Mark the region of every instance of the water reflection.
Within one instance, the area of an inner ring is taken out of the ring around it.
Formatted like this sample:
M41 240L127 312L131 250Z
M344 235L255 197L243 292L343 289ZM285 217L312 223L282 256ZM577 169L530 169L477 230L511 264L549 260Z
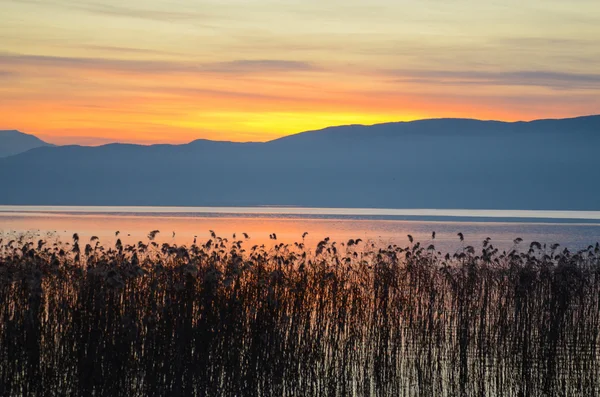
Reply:
M276 233L278 242L292 243L302 240L302 235L307 232L306 243L309 247L326 237L339 241L355 238L374 241L379 244L408 244L407 234L411 234L416 240L426 242L431 238L431 232L436 231L436 248L450 251L462 247L457 237L458 231L465 234L465 243L478 247L483 239L490 237L496 246L502 249L510 248L515 237L523 237L525 245L535 241L548 244L556 242L573 249L584 248L600 240L600 224L565 224L510 222L407 221L383 219L319 218L288 215L254 216L243 214L226 215L213 213L188 215L182 214L157 214L140 212L127 214L106 213L0 212L0 232L5 235L27 232L44 237L49 233L59 239L66 239L78 232L84 242L93 236L98 236L103 244L110 245L116 241L115 232L120 231L119 237L125 244L147 240L148 231L161 230L156 241L191 245L195 238L202 242L210 238L210 229L222 237L233 238L234 233L240 240L243 233L248 233L252 244L272 244L271 234Z

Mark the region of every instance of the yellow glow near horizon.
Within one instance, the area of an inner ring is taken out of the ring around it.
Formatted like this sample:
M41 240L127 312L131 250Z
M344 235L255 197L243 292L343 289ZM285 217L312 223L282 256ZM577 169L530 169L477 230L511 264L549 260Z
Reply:
M375 114L361 114L320 112L305 112L301 113L285 112L264 112L258 113L246 112L208 114L208 122L205 117L201 122L193 121L174 125L192 129L206 128L215 130L224 124L225 119L230 126L231 132L242 136L246 135L251 136L257 135L254 140L267 140L304 131L316 130L331 126L354 124L363 124L367 125L395 121L408 121L420 118L416 116Z

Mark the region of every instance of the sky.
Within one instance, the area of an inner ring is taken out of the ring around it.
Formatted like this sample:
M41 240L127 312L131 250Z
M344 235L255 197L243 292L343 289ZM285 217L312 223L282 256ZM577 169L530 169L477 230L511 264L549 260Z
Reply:
M0 0L0 129L18 129L57 144L98 144L117 141L149 144L158 142L181 143L200 138L239 141L264 141L307 130L342 124L361 124L443 117L461 117L510 121L568 117L600 113L600 0L512 0L492 1L470 0L206 0Z

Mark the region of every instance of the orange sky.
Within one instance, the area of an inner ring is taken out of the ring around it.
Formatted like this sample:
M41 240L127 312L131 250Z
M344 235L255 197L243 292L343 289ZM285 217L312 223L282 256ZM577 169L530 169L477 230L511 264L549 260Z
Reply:
M199 138L242 141L264 141L292 133L334 125L358 123L366 124L434 117L466 117L514 121L600 113L600 52L594 38L600 37L600 2L579 0L577 8L561 0L538 0L525 3L513 0L491 4L468 0L450 2L405 0L341 1L292 0L285 2L250 0L219 1L177 0L116 1L74 0L0 0L0 129L18 129L54 143L98 144L115 141L148 143L161 142L183 143Z

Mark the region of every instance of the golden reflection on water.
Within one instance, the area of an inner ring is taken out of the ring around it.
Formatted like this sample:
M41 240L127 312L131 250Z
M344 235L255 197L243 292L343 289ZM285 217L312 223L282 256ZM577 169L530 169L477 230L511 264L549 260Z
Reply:
M453 250L462 246L457 237L458 231L465 234L465 243L480 247L483 239L490 236L495 245L503 249L509 249L515 237L522 237L525 244L534 241L567 245L571 248L583 248L600 240L600 224L556 224L493 222L419 221L368 219L354 219L312 218L276 215L272 216L232 215L209 215L193 216L146 214L54 213L0 212L0 236L16 235L28 232L32 239L40 237L69 241L74 233L78 233L82 241L87 241L93 236L99 237L102 245L112 245L116 240L115 232L120 231L119 237L125 244L148 240L147 234L153 230L161 231L155 241L191 245L196 237L198 243L208 241L211 229L220 237L232 239L235 232L236 239L243 240L243 232L250 236L248 245L301 242L303 233L308 232L305 242L309 247L326 237L339 242L359 238L379 244L408 245L407 234L411 234L416 240L427 244L431 242L431 232L436 231L435 246L442 250ZM276 233L277 241L270 239L272 233Z
M273 218L227 217L196 217L138 216L83 214L72 215L58 214L0 214L3 233L28 231L44 235L49 232L64 239L77 232L83 241L97 235L102 243L110 243L116 240L115 232L120 231L118 238L125 242L136 242L140 240L147 240L148 233L153 230L160 230L156 240L180 244L192 244L196 237L200 243L210 238L210 230L214 231L217 236L230 239L235 235L237 239L244 240L243 233L247 233L252 244L267 244L275 242L269 236L275 233L278 242L292 243L302 241L302 234L309 232L305 239L308 244L327 237L342 241L352 238L374 239L380 242L399 240L402 236L397 229L386 230L385 225L376 225L380 221L358 220Z

